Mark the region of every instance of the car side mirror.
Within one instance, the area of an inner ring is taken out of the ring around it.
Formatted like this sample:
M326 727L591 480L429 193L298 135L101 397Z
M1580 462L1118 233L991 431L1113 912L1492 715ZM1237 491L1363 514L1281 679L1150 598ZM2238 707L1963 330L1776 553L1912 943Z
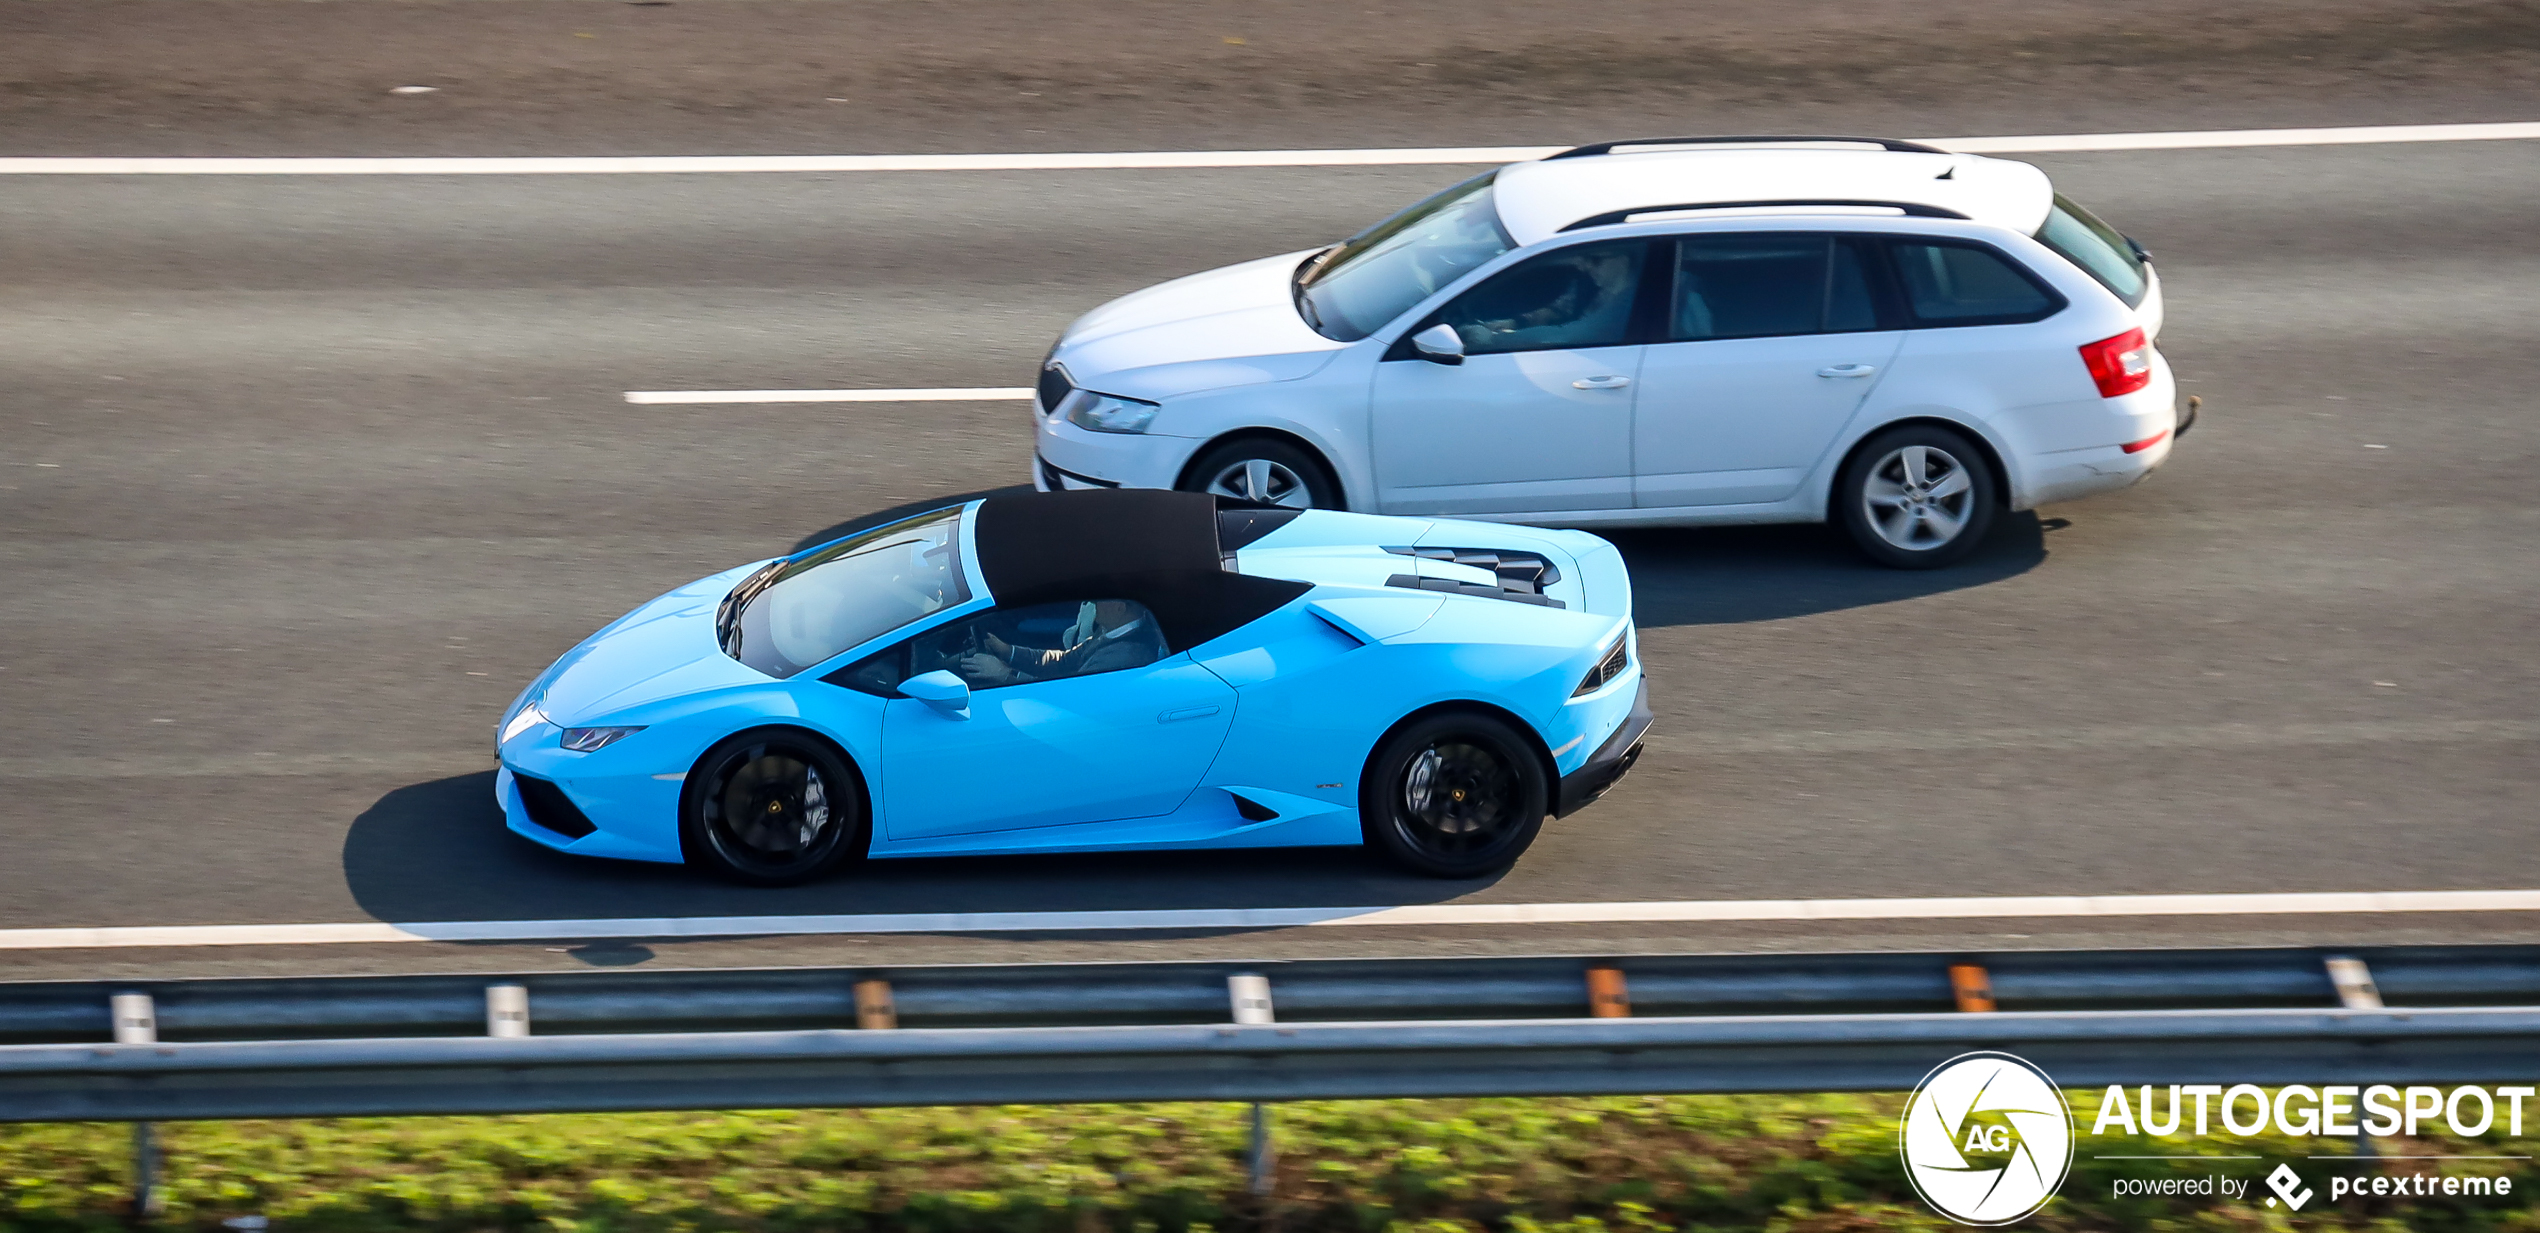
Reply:
M938 669L911 677L901 683L899 689L900 695L923 701L952 717L966 719L970 714L970 688L967 682L951 671Z
M1415 333L1411 339L1412 349L1422 358L1431 362L1452 366L1461 365L1465 360L1465 348L1460 336L1450 325L1438 324Z

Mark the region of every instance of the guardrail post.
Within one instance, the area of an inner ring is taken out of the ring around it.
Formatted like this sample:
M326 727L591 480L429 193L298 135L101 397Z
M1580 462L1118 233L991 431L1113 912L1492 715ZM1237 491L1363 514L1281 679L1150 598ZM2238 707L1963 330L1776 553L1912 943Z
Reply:
M156 1184L160 1163L154 1125L146 1120L133 1123L131 1138L131 1214L137 1221L152 1218L162 1210L163 1201ZM110 996L110 1011L114 1042L123 1045L146 1045L158 1042L154 998L146 993L123 993Z
M2325 966L2343 1007L2358 1010L2382 1009L2384 1004L2368 967L2363 960L2351 957L2330 957L2325 960Z
M1597 1018L1629 1018L1631 1013L1628 991L1625 975L1619 968L1610 966L1595 966L1587 969L1586 978L1590 1015Z
M1246 1158L1249 1193L1265 1199L1272 1192L1276 1165L1271 1139L1270 1113L1265 1103L1256 1102L1251 1105L1249 1135ZM1258 974L1236 974L1226 978L1233 1021L1239 1025L1268 1025L1276 1022L1268 979Z
M1949 967L1949 975L1958 1010L1967 1013L1994 1013L1997 1009L1988 972L1983 966L1974 964L1956 964Z
M531 1035L528 992L524 986L516 984L490 985L485 990L487 1035L496 1038L524 1038Z
M872 1030L889 1030L897 1028L896 1011L891 987L888 981L879 979L868 979L855 982L854 993L857 1028Z

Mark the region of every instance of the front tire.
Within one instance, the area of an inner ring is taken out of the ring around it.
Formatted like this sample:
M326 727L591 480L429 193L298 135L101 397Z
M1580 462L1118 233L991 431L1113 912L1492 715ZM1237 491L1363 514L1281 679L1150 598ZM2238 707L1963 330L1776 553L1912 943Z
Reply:
M1955 563L1974 551L1984 539L2000 506L1992 469L1974 444L1959 432L1933 425L1908 425L1877 434L1857 451L1838 477L1833 497L1837 521L1861 551L1882 565L1901 569L1931 569Z
M732 881L759 886L791 885L813 880L867 849L870 820L864 783L850 762L825 741L794 729L767 729L738 733L708 750L690 771L681 795L681 842L689 861Z
M1248 438L1223 443L1206 451L1186 470L1182 490L1204 492L1220 497L1283 508L1336 510L1346 508L1338 484L1323 460L1292 442L1269 438Z
M1508 723L1483 713L1458 711L1429 716L1402 727L1388 737L1371 758L1361 781L1361 817L1367 840L1398 865L1414 873L1440 878L1475 878L1508 868L1533 842L1548 812L1549 784L1531 742Z

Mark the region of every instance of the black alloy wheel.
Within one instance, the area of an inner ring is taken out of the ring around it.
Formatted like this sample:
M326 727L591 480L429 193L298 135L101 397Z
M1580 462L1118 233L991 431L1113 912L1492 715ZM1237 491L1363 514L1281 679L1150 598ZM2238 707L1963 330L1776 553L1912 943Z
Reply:
M798 731L772 730L741 733L708 750L688 776L682 796L681 840L689 859L737 882L769 886L797 884L818 877L865 850L869 817L863 783L851 765L824 741Z
M1531 743L1505 721L1481 713L1451 712L1425 718L1398 730L1379 748L1361 782L1362 823L1368 839L1404 868L1429 876L1457 878L1479 877L1506 869L1532 843L1547 814L1550 785Z

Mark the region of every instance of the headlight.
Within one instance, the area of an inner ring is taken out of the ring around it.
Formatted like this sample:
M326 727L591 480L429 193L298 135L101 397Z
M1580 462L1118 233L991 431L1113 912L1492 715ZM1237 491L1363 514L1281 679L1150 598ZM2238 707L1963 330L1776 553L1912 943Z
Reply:
M1097 432L1130 434L1143 433L1159 409L1158 404L1080 390L1067 399L1066 419L1078 427Z
M563 749L576 752L593 752L636 732L643 730L642 726L614 726L606 727L564 728L561 743Z
M497 744L506 743L538 724L547 722L547 718L535 702L523 706L501 729Z

